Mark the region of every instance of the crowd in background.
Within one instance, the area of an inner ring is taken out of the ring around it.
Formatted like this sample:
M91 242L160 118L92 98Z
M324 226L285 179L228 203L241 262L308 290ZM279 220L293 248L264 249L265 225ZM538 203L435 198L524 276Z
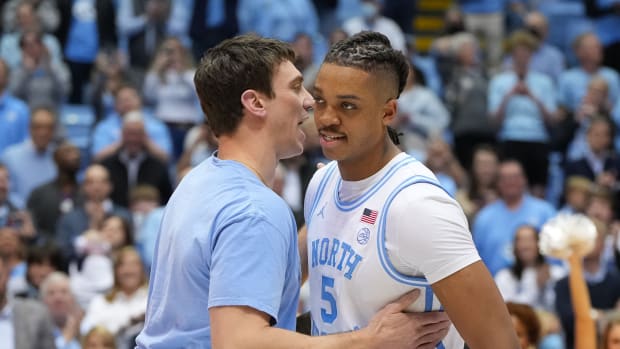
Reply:
M470 222L474 242L507 303L525 347L572 348L574 336L567 267L561 262L543 257L538 250L538 229L558 213L584 213L594 220L599 234L595 249L583 259L584 273L604 349L620 344L620 251L620 155L620 25L620 0L459 0L444 13L444 29L426 53L416 52L416 1L392 0L175 0L1 0L0 73L0 305L8 298L13 310L0 307L0 322L14 318L12 333L0 325L0 338L14 338L17 348L49 348L52 341L59 348L130 347L142 324L147 300L148 272L165 204L183 174L217 150L217 142L202 111L193 86L194 68L205 50L236 34L250 32L291 42L297 55L296 66L304 74L304 84L310 91L323 56L331 44L362 29L383 32L410 60L410 76L398 102L399 116L392 126L400 132L400 147L430 167L446 190L460 203ZM301 227L304 190L319 161L325 163L311 119L306 125L306 151L300 156L280 162L273 189L289 203Z

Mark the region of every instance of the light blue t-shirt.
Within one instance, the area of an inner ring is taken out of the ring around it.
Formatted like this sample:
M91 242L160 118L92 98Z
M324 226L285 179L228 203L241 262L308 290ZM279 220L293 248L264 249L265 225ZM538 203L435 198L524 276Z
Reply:
M64 53L66 58L72 61L84 63L93 63L99 50L99 40L97 22L96 0L73 0L72 3L71 14L72 12L71 25L69 31Z
M580 104L587 91L588 84L593 77L599 75L608 82L608 97L611 102L617 101L620 96L620 77L617 72L607 67L601 67L595 74L590 74L578 66L564 72L560 77L558 84L558 104L566 108L570 111L575 111Z
M473 230L473 239L480 256L492 275L495 275L499 270L511 266L514 261L513 248L513 242L516 230L520 226L525 224L534 226L539 229L545 222L556 214L555 210L552 205L545 201L528 195L523 198L523 200L520 207L515 210L510 210L502 200L498 200L488 205L481 210L474 221Z
M300 281L300 262L295 221L288 205L270 189L263 185L253 173L241 163L212 156L188 173L173 194L166 208L155 250L151 274L145 327L137 339L138 348L211 348L209 308L220 306L247 306L268 314L276 327L295 330Z
M532 98L520 95L516 95L511 97L506 106L504 120L498 136L501 141L547 142L549 138L544 122L543 116L537 105ZM545 75L530 71L525 78L525 83L532 94L539 99L546 109L552 113L556 111L556 104L553 93L554 87L552 80ZM490 81L488 89L488 109L492 114L500 107L503 97L512 90L517 82L517 75L513 72L505 72L497 75Z

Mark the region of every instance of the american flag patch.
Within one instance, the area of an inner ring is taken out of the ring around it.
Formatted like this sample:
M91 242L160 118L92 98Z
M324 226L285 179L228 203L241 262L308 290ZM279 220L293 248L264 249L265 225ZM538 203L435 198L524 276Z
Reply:
M361 218L361 222L362 222L373 225L375 223L378 213L378 211L365 208L362 214Z

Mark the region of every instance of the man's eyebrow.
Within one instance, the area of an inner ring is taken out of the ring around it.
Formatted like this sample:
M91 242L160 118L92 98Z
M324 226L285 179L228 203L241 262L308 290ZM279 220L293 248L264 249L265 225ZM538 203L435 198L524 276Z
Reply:
M360 100L360 98L358 96L354 95L337 95L336 97L339 99L347 99Z
M289 84L291 86L293 86L299 83L299 84L304 82L302 81L304 80L302 75L298 75L300 76L296 76Z

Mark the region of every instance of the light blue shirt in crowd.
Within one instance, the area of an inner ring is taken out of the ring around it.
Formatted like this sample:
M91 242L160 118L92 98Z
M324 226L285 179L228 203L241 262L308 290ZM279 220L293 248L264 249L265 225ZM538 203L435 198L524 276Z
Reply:
M11 185L10 189L13 194L12 198L16 199L19 201L12 203L19 207L23 207L30 194L33 189L54 179L57 174L57 169L53 157L53 150L50 145L44 152L38 152L30 138L25 141L12 146L6 149L0 156L0 162L6 165L9 171Z
M22 64L22 51L19 45L19 41L21 37L21 33L8 33L3 35L0 41L0 55L12 69L16 68ZM43 43L48 51L53 62L62 62L62 51L57 38L50 34L43 34L42 39Z
M505 111L504 120L498 136L501 141L547 142L549 138L544 122L543 115L535 102L529 97L518 95L511 97L506 106ZM553 113L556 109L556 103L553 93L554 85L551 79L545 75L530 71L525 78L525 83L532 94L538 98L549 112ZM498 74L490 81L488 91L488 110L492 113L498 110L505 95L511 91L517 82L517 75L512 71Z
M97 22L96 0L73 0L71 11L71 25L69 31L65 48L65 57L71 61L85 63L93 63L99 49L99 40Z
M145 327L137 339L138 348L211 348L209 308L221 306L246 306L267 314L273 319L276 327L291 330L295 330L300 281L300 263L295 220L287 203L260 181L253 172L239 162L219 159L213 155L186 175L168 202L156 246L150 278L148 302Z
M618 100L620 96L620 79L618 73L607 67L601 67L596 73L592 74L588 73L580 67L575 67L564 72L560 77L558 85L558 104L573 112L580 104L587 91L587 87L590 81L594 76L599 75L608 82L608 92L609 100L613 102Z
M28 138L29 132L29 124L30 114L28 106L22 101L6 92L0 95L0 155L9 146L19 143Z
M13 321L13 314L11 305L8 302L3 309L0 309L0 338L2 338L2 349L15 349L15 335Z
M506 4L510 1L515 1L513 0L459 0L458 3L459 7L463 13L468 14L487 14L494 13L503 12Z
M237 14L240 33L254 32L265 37L270 37L290 42L293 40L296 34L301 32L309 34L313 37L317 35L319 23L317 12L311 0L240 0L237 9Z
M473 226L473 239L480 256L493 276L500 270L510 266L514 263L513 246L514 237L517 228L524 224L531 225L539 229L545 222L556 214L554 207L545 201L526 194L520 206L514 210L510 210L503 200L497 200L483 208L476 217Z
M561 74L565 69L565 63L564 56L559 49L544 42L532 56L530 61L529 68L532 71L544 74L550 77L556 83ZM505 63L505 69L512 69L512 56L507 56Z
M72 339L71 341L67 342L64 337L62 332L60 328L55 327L54 330L55 341L56 349L81 349L81 345L80 344L76 339Z

